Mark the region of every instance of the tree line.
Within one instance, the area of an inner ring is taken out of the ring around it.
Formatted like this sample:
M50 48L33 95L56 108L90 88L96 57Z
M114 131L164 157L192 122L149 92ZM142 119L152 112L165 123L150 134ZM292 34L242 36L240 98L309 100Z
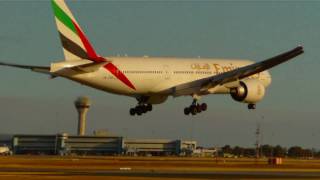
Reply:
M265 145L261 145L258 149L254 148L246 148L237 146L231 147L230 145L226 145L221 148L219 152L220 157L221 156L227 156L248 157L256 157L258 153L259 157L281 157L302 158L320 158L320 151L317 151L314 149L303 148L299 146L293 146L289 148L283 147L279 145L273 146L267 144Z

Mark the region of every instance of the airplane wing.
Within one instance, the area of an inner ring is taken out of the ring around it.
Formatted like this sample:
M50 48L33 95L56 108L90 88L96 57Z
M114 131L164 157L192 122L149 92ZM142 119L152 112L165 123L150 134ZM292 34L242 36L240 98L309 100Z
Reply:
M38 66L37 66L21 65L8 63L0 62L0 65L5 66L20 68L24 69L28 69L32 71L42 73L51 75L50 71L50 67Z
M216 86L225 84L230 82L237 81L255 74L266 70L285 62L305 52L304 51L302 46L298 46L298 47L274 57L268 59L263 61L246 66L230 71L213 76L197 80L183 84L170 88L170 92L175 96L186 95L196 93L200 93L205 91Z

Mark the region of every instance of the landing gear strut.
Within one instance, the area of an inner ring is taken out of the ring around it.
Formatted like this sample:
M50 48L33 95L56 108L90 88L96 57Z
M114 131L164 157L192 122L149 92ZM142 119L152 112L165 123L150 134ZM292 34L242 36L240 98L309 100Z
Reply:
M249 110L253 110L256 109L256 104L248 104L248 108Z
M152 111L153 108L151 104L138 104L136 107L132 108L131 108L129 112L131 116L133 116L137 114L139 116L150 111Z
M205 103L199 104L195 98L192 103L189 107L184 108L184 114L187 115L192 114L190 115L195 115L202 112L202 111L206 111L207 109L207 104Z

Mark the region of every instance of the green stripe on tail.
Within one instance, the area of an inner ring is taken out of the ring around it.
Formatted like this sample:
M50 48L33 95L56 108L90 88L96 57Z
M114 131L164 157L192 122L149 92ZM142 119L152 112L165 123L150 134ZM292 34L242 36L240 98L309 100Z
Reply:
M77 31L73 23L71 18L58 6L54 0L50 1L52 2L53 11L54 11L56 17L71 30L76 34L78 35Z

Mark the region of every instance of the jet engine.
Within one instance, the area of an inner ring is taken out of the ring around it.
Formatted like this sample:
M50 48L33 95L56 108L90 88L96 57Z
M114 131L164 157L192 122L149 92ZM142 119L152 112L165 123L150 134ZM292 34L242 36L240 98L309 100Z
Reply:
M231 97L236 101L252 104L254 104L262 100L265 94L265 88L264 86L259 80L255 79L249 79L241 81L240 80L240 84L238 87L232 88L230 90Z

